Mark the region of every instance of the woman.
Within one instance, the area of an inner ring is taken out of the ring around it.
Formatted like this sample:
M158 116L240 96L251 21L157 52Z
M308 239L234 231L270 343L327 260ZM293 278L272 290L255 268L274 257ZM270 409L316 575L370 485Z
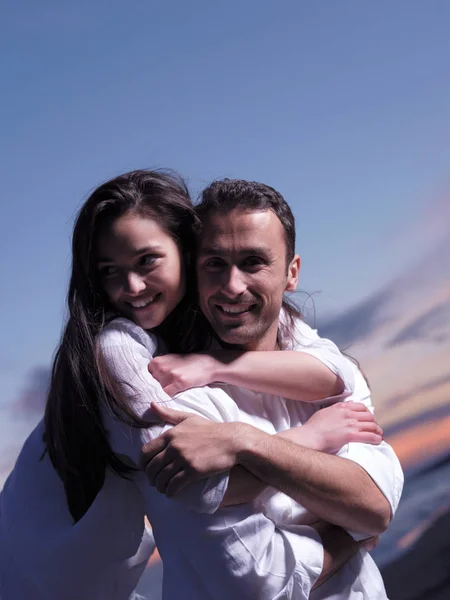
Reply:
M143 375L137 367L147 363L155 352L163 347L173 353L204 349L210 334L204 322L199 328L194 295L194 275L189 251L194 248L196 219L186 187L179 178L162 172L136 171L116 178L96 189L79 212L73 235L73 266L68 296L69 318L53 367L51 387L45 417L45 435L51 464L61 478L67 503L75 524L71 527L66 519L53 540L49 534L46 562L51 564L52 553L58 559L54 571L65 565L66 598L127 598L136 583L136 576L151 553L152 545L145 536L143 495L135 494L135 480L141 491L146 488L141 475L135 473L142 438L139 432L146 432L152 415L148 410L151 400L168 401L160 386L153 380L147 388L149 397L139 408L126 397L108 374L96 343L102 331L113 331L125 344L139 336L138 354L130 358L136 366L137 384ZM321 396L332 395L340 378L318 362L317 372L324 380L324 388L331 391ZM121 457L120 442L111 451L110 438L123 439L125 433L137 441L130 453L128 439ZM53 575L48 566L40 589L42 598L58 597L47 587ZM120 563L129 569L118 574L115 595L110 592L112 573ZM373 421L368 414L360 426L362 431ZM61 494L52 497L52 502L63 505ZM39 573L30 573L29 580L39 582ZM79 543L71 548L71 543L78 533ZM114 512L104 507L122 505ZM46 517L47 531L51 530L50 517ZM123 382L132 391L133 381ZM128 495L116 493L122 487ZM112 320L115 315L128 318ZM299 372L293 370L293 382ZM73 571L66 567L72 561ZM110 528L99 526L109 522ZM212 398L206 397L205 406Z

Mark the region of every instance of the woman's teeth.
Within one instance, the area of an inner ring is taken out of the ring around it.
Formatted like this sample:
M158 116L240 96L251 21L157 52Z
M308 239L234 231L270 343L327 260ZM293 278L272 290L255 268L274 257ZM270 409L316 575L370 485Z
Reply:
M133 308L137 308L137 309L146 307L154 301L158 294L156 294L150 298L146 300L136 301L132 302L128 302Z

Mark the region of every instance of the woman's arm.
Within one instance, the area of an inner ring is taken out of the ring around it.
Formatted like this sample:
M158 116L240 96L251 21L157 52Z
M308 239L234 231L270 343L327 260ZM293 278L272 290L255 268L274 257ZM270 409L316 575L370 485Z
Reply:
M302 351L285 351L237 352L224 350L220 355L218 351L214 357L215 361L214 381L223 382L273 395L306 402L315 401L343 394L345 389L343 380L320 360L314 356Z
M313 402L350 393L352 384L345 384L340 375L315 356L303 351L261 351L245 352L229 350L219 350L209 354L169 355L157 357L149 365L149 371L160 383L166 393L171 397L187 389L221 382L247 388L254 391L306 402ZM348 360L342 356L342 361Z
M198 387L220 382L247 388L254 391L306 402L312 402L329 398L342 399L353 393L355 387L353 366L350 360L342 354L334 343L320 336L299 318L287 351L260 351L246 352L222 349L203 354L177 355L169 355L158 357L149 365L149 371L159 382L168 395L172 396L191 387Z

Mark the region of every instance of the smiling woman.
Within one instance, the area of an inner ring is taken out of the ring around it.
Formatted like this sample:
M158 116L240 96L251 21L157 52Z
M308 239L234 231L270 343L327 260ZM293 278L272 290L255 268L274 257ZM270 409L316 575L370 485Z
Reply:
M73 241L73 264L68 296L70 316L53 367L50 391L45 415L46 437L50 458L63 482L72 515L76 521L86 512L102 485L106 466L121 474L129 473L129 468L110 449L100 415L102 406L137 426L145 425L120 397L115 398L107 393L101 377L95 349L96 337L113 315L126 316L145 329L156 329L162 325L165 343L171 350L182 350L195 314L192 308L193 288L186 285L189 267L180 250L193 246L196 218L186 186L180 178L163 172L135 171L108 181L93 192L81 209L74 228ZM84 443L80 445L80 431L84 437Z
M120 314L129 318L145 329L152 329L160 325L176 307L184 296L186 289L185 278L185 266L182 259L179 245L173 238L154 218L150 218L134 213L129 213L101 227L97 243L98 268L101 276L103 287L111 305Z

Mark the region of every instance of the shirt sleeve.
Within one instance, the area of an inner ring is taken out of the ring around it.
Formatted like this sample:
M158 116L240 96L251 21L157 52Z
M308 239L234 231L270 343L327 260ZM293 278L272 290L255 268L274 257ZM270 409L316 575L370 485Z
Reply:
M338 456L349 459L360 465L368 474L389 502L392 517L394 516L398 507L403 488L404 478L402 469L399 461L393 449L390 445L383 441L380 445L375 445L356 443L350 443L345 446L339 451ZM363 539L369 536L349 531L354 539Z
M404 479L403 472L399 461L393 449L389 444L383 442L378 445L351 443L344 446L337 455L354 461L365 470L387 499L390 505L392 517L395 515L402 494ZM374 409L368 384L357 365L351 362L351 366L354 372L354 392L347 400L363 403L373 413ZM353 538L357 540L366 538L366 535L349 531Z
M343 381L344 387L342 394L329 399L332 400L343 400L354 392L355 385L353 364L348 357L344 356L334 342L328 339L320 337L317 331L308 326L301 318L296 318L294 330L285 341L289 349L306 353L318 359ZM286 332L289 330L284 328Z
M338 456L352 460L358 464L365 470L387 499L390 505L392 518L395 514L402 494L404 478L400 462L391 446L384 441L378 445L355 443L350 443L346 445L338 452ZM368 385L359 369L354 364L355 376L355 391L350 399L364 404L372 413L374 410ZM368 536L357 533L349 532L355 539L363 539Z
M214 421L223 422L237 421L239 417L238 409L233 400L222 389L205 387L192 389L170 398L149 372L148 365L156 351L156 339L134 324L124 319L116 319L107 326L98 337L99 350L106 375L137 416L151 419L150 402L155 402L174 409L192 413ZM119 455L127 457L134 466L138 466L142 446L147 442L154 439L172 426L158 423L147 428L134 428L119 420L104 408L103 416L112 449ZM227 488L229 475L225 473L192 484L176 495L175 499L181 501L193 510L206 513L213 513L219 508Z

